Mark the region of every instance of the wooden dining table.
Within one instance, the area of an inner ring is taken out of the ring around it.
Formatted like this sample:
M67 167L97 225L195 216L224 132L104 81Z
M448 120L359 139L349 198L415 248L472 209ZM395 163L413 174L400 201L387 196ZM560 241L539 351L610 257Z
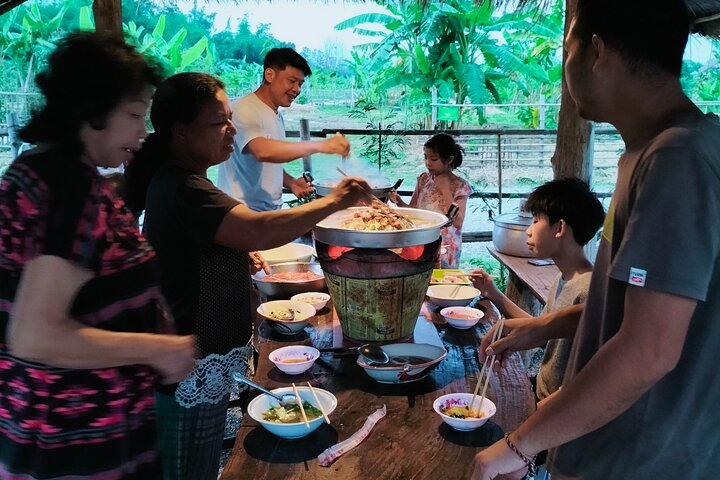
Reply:
M221 479L319 479L381 479L385 480L416 479L454 479L467 478L469 467L475 454L500 439L505 432L513 430L535 410L535 401L527 375L518 356L514 353L503 369L491 374L487 395L497 406L497 413L479 429L466 433L448 427L433 410L433 401L444 393L473 392L481 365L478 358L478 345L482 336L498 318L497 310L487 301L482 300L473 305L485 312L482 322L467 330L458 330L447 324L436 306L428 302L423 304L411 341L441 345L447 350L447 356L429 376L415 382L395 385L377 383L368 376L356 362L357 355L323 353L310 370L300 375L288 375L277 369L267 356L275 349L290 344L305 344L320 347L353 346L343 335L339 321L331 303L318 313L301 334L290 337L276 334L265 321L258 324L256 342L259 358L254 380L270 389L289 385L293 382L325 389L337 396L337 407L330 417L331 423L323 425L302 439L286 440L272 435L247 415L243 417L232 452L224 468ZM384 404L388 414L378 422L365 441L339 458L328 467L321 467L316 457L327 448L348 438L362 427L367 417Z

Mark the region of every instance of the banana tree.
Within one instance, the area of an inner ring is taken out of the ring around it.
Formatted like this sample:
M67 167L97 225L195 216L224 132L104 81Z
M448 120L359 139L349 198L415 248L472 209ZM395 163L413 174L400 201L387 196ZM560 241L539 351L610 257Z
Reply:
M0 31L0 62L3 66L3 88L26 92L32 90L35 74L42 66L47 56L55 47L52 41L61 34L60 28L66 9L63 5L52 18L43 18L37 3L32 3L28 8L12 10L2 17L2 23ZM12 84L5 84L9 79Z
M359 47L371 53L373 61L370 66L375 72L386 72L385 76L393 80L389 83L409 85L414 93L429 99L429 88L434 85L444 92L448 92L448 86L452 86L452 99L460 105L468 96L474 104L500 100L496 84L499 80L515 75L527 75L546 82L547 76L543 69L518 56L511 46L501 40L503 30L521 30L527 28L526 22L509 15L501 15L490 1L478 5L472 0L451 0L447 2L431 2L424 6L395 0L383 4L389 13L358 15L336 25L339 30L351 28L358 34L377 36L378 40ZM458 109L458 122L462 112ZM447 101L451 97L440 97Z
M123 24L123 30L127 41L135 45L139 52L153 59L161 65L167 75L199 68L203 70L210 70L214 62L207 37L203 36L193 45L188 48L183 48L183 43L188 34L186 28L180 28L169 40L165 40L166 16L161 14L152 32L144 34L144 28L136 25L133 21Z

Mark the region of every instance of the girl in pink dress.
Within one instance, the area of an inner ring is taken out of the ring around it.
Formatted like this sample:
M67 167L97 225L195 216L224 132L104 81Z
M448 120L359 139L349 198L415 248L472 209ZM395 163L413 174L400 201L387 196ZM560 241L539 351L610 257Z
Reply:
M390 200L400 207L419 208L445 214L453 203L459 206L459 212L453 224L441 230L443 239L440 260L440 268L458 268L462 245L462 234L461 230L465 215L467 200L471 192L471 188L468 182L454 174L453 170L460 166L462 162L463 148L455 142L454 138L447 134L441 133L430 138L424 145L424 153L425 165L428 171L418 176L416 186L409 204L403 201L395 191L390 192Z

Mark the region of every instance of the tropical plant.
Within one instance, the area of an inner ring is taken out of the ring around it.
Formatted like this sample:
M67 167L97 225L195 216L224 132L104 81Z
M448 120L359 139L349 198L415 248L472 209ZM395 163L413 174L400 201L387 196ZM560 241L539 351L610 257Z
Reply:
M402 132L387 134L381 131L401 128L402 122L396 120L396 112L380 107L367 99L360 99L349 112L350 118L359 118L366 121L366 129L378 131L361 137L363 148L360 153L362 157L372 161L377 160L378 169L390 164L395 160L403 159L406 140Z
M519 57L509 44L499 41L504 30L520 31L528 29L528 21L511 14L499 14L492 1L478 4L472 0L451 0L447 2L432 2L424 6L416 3L393 0L383 3L389 14L360 14L336 25L336 29L352 28L357 33L378 37L378 41L357 47L369 53L371 72L385 72L386 84L405 84L411 89L407 99L414 100L418 93L428 100L430 87L437 86L441 101L453 100L460 105L468 96L473 103L486 103L500 100L496 83L512 74L529 76L541 81L547 81L547 74L541 67ZM462 117L459 108L457 122Z

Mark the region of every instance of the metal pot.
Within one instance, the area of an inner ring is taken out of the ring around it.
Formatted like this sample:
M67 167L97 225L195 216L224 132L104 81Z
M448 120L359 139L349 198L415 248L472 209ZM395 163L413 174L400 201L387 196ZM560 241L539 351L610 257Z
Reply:
M493 218L494 225L493 232L493 244L497 251L509 255L523 257L534 257L534 255L527 245L527 236L526 231L532 222L532 217L522 216L516 213L508 213Z
M310 291L322 291L326 286L324 277L315 280L305 281L290 281L286 282L276 281L267 281L263 279L268 275L262 270L252 275L252 278L260 292L267 296L277 297L282 296L289 298L293 295ZM318 263L306 262L287 262L270 265L270 274L285 272L306 272L310 271L323 276L322 268Z
M390 191L399 187L403 180L401 178L393 185L384 180L367 180L371 187L371 193L376 197L383 201L387 200ZM321 197L329 195L336 186L339 180L325 179L327 180L313 180L311 176L306 172L304 175L305 179L310 182L313 186L317 195Z
M364 211L368 207L352 207L332 214L317 224L314 230L315 239L331 245L359 248L396 248L423 245L433 242L440 237L440 230L448 223L448 217L438 213L426 210L409 208L400 208L394 209L400 214L408 216L416 226L410 229L387 231L361 231L342 228L342 224L353 217L354 213L358 211Z

